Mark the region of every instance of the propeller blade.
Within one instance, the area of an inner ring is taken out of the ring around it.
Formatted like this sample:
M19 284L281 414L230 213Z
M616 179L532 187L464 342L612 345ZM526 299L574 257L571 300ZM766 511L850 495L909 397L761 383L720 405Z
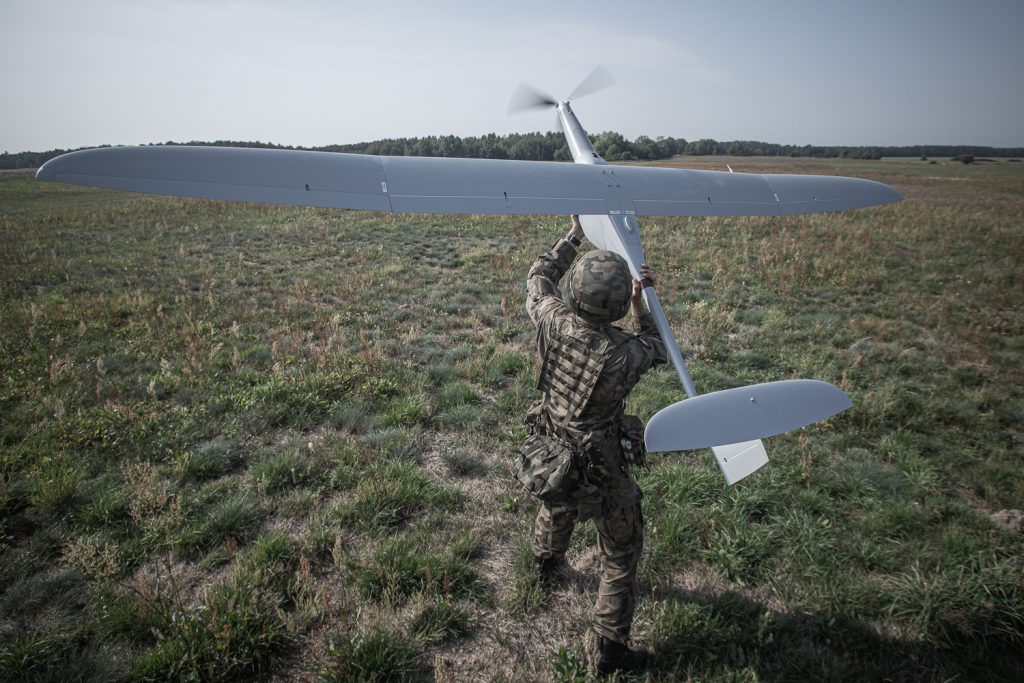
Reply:
M510 99L507 112L511 113L530 109L555 106L558 103L549 95L540 91L535 88L524 83L517 86Z
M604 65L598 65L576 88L567 99L571 101L575 99L598 91L608 87L615 82L609 70Z

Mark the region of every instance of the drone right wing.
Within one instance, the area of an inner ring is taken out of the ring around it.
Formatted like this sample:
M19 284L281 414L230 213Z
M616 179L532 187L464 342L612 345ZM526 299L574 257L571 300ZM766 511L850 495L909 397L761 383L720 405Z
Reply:
M852 209L901 201L902 196L892 188L880 182L851 177L784 174L756 174L631 166L621 167L606 167L621 186L622 193L630 197L637 216L746 216L788 215Z

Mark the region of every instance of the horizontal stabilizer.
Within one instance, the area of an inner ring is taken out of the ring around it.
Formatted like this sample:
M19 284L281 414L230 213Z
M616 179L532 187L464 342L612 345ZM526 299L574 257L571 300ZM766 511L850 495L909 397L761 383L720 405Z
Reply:
M646 426L645 443L650 452L690 450L753 441L799 428L827 418L853 406L851 400L838 388L825 382L813 380L787 380L735 388L692 397L666 407L652 417Z

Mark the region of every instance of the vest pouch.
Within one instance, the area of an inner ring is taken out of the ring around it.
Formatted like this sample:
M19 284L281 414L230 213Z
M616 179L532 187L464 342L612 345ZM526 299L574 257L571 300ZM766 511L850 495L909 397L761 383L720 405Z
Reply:
M624 415L619 428L619 438L625 460L632 467L644 467L646 463L646 450L644 440L644 424L636 415Z
M543 400L538 400L533 402L527 411L524 422L531 434L543 431Z
M580 462L581 458L560 442L541 434L532 434L520 449L520 458L515 474L516 478L530 493L546 503L555 504L564 504L571 503L594 492L597 488L587 483L585 469Z

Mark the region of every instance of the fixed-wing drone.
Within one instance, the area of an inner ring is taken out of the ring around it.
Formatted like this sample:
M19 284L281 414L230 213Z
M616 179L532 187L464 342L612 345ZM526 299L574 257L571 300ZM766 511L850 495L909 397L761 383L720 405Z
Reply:
M569 105L570 100L609 84L607 73L599 68L563 102L521 86L509 109L542 106L554 107L575 163L449 158L397 157L290 150L175 146L119 147L75 151L50 160L37 171L37 179L141 192L186 197L406 213L494 214L579 214L587 238L596 246L624 256L635 278L644 259L638 223L639 216L776 216L852 209L901 201L901 196L888 185L869 180L829 176L735 173L633 166L610 166L597 153ZM758 384L698 395L654 289L646 286L644 296L688 398L663 408L649 420L644 437L651 453L711 447L728 484L735 483L769 461L761 439L817 422L853 406L850 400L838 387L816 380L790 380Z

